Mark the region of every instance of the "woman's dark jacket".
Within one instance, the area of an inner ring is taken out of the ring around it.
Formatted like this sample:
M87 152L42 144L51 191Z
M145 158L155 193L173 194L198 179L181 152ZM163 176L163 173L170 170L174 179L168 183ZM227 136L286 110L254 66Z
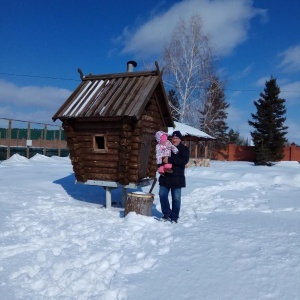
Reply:
M185 165L188 163L189 159L189 148L181 143L177 146L178 150L178 154L171 153L171 157L168 157L168 162L172 164L172 167L173 173L164 173L166 174L160 176L159 179L159 184L166 187L171 188L181 188L186 186L185 175L184 176L185 169Z

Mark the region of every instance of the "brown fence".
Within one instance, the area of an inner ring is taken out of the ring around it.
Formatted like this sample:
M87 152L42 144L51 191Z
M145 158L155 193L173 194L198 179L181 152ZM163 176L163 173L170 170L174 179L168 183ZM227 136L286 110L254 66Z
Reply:
M67 147L67 142L59 139L49 140L38 139L36 140L32 140L32 147L52 148L61 149L66 149ZM10 142L10 146L13 147L26 147L27 145L27 140L23 138L21 139L11 139ZM0 139L0 145L6 145L7 147L7 139Z
M6 159L10 158L11 154L11 149L18 147L23 154L23 149L25 148L26 155L27 159L33 151L31 150L37 148L42 149L42 154L47 155L49 149L57 149L57 155L61 157L61 150L67 149L67 144L64 138L64 134L61 126L42 123L19 120L14 119L0 118L0 147L5 149L6 155Z
M227 149L215 153L214 158L217 160L238 161L254 161L255 157L254 147L252 146L240 146L232 144L228 144ZM281 161L299 161L300 163L300 147L299 147L295 145L290 145L292 146L286 146L284 149L284 157Z
M5 148L5 153L1 155L0 160L9 158L12 154L10 150L14 148L12 152L16 152L16 147L20 148L20 153L28 158L33 154L33 149L39 149L38 153L46 155L51 152L49 149L57 149L57 155L61 156L62 149L66 155L67 143L64 138L64 133L61 126L34 122L3 118L0 117L0 148ZM254 161L255 158L254 147L250 146L238 146L230 143L224 151L215 152L212 156L209 152L207 155L207 142L198 143L191 141L184 141L185 144L190 147L191 153L191 157L196 158L212 158L217 160L236 161ZM300 146L292 145L285 148L283 161L300 161Z

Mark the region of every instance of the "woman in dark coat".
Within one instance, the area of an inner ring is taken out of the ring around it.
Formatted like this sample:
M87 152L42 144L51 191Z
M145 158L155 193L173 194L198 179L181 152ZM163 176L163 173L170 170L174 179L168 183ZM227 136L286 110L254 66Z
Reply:
M163 160L164 163L171 163L173 167L172 168L172 173L166 173L159 177L159 186L160 184L159 192L162 214L163 212L163 220L173 222L177 222L179 215L181 204L181 188L186 187L185 174L185 166L189 160L189 148L181 143L182 138L182 134L178 131L174 131L172 135L172 144L179 149L177 154L172 153L170 157L165 157ZM170 191L171 191L172 203L172 207L171 209L168 197Z

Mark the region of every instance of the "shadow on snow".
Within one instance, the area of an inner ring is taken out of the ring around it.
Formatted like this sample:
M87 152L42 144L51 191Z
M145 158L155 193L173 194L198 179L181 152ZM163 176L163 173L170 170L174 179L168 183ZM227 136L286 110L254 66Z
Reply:
M98 204L103 207L106 207L106 192L104 187L98 186L89 185L81 184L75 184L76 180L74 174L71 174L67 176L54 181L55 184L61 185L66 192L71 197L75 200L94 204ZM115 188L111 190L112 206L113 207L122 209L122 188ZM152 206L152 212L153 216L157 217L161 217L162 214L156 209L156 205L154 203ZM142 192L142 188L140 187L137 189L125 189L129 192ZM124 217L125 207L120 213L120 217Z

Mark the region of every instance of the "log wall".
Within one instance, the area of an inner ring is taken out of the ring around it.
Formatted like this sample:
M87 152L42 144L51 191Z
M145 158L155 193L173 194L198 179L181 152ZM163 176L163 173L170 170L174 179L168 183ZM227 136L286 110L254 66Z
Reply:
M146 173L146 177L155 178L157 169L155 155L155 145L156 147L155 133L159 130L167 131L167 126L164 125L163 118L160 112L156 97L154 95L149 101L143 112L141 119L137 121L127 118L123 118L123 120L118 122L106 122L67 120L63 121L63 129L64 127L67 142L70 152L70 156L76 179L81 182L92 180L111 181L126 185L130 183L136 183L140 180L141 166L147 159ZM93 139L95 134L104 134L106 141L106 151L100 152L94 151L93 146ZM143 142L142 137L146 135L150 136L150 145L149 157L144 157L142 149Z
M66 121L63 124L67 140L68 146L70 150L70 156L75 176L78 181L83 182L91 180L118 181L118 165L119 159L120 137L120 130L117 125L110 129L108 126L98 126L101 124L96 124L92 122L88 125L85 123ZM95 152L93 146L93 139L95 134L106 134L107 153Z
M148 176L151 178L155 178L157 169L155 150L156 144L155 133L160 130L163 131L168 132L168 128L163 122L163 117L159 109L158 103L159 99L154 95L148 104L142 117L143 127L144 130L153 135L153 141L152 141L150 154L148 166Z

